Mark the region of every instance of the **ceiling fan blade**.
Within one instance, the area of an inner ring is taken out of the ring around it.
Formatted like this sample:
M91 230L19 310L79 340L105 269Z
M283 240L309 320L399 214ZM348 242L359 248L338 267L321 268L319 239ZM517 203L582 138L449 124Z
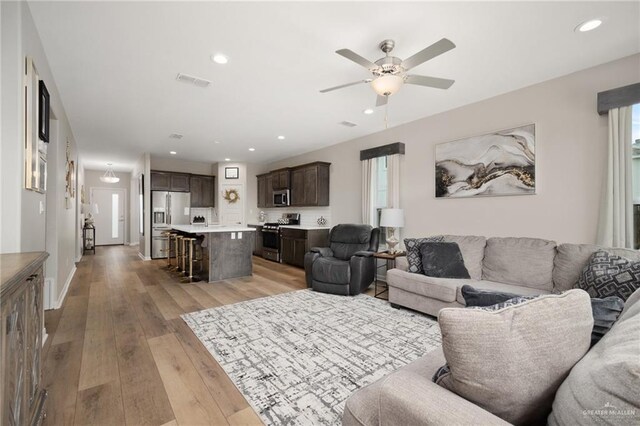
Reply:
M368 83L372 81L371 79L364 79L366 80L362 80L345 84L325 89L321 90L320 89L320 93L325 93L343 88L363 83Z
M370 70L377 69L379 66L363 57L348 49L341 49L336 51L336 53L364 67Z
M407 70L411 69L450 50L456 47L454 43L447 39L444 38L408 58L402 62L402 66Z
M388 101L388 96L386 96L378 95L377 98L376 103L376 107L378 107L386 105Z
M453 80L433 77L417 75L408 75L405 81L407 84L411 84L424 86L442 89L447 89L452 86L455 81Z

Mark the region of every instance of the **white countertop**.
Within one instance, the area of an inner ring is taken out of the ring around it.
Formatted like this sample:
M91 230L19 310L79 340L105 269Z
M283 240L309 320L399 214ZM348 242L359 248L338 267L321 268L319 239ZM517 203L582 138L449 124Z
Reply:
M172 228L176 230L188 233L200 234L211 233L236 232L255 232L257 229L239 225L234 226L218 225L209 225L208 227L203 225L172 225Z
M296 229L307 230L316 230L331 229L331 226L323 226L313 225L309 226L301 225L281 225L280 228Z

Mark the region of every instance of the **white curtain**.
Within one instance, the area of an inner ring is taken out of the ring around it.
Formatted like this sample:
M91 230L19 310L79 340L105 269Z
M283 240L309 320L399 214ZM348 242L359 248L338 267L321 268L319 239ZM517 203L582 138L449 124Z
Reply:
M377 212L375 204L376 199L377 158L373 158L361 161L362 165L362 220L363 224L368 224L372 226L375 226Z
M400 154L396 154L387 156L387 208L400 208Z
M601 206L597 240L598 244L609 247L620 247L633 248L633 216L632 173L632 106L612 109L609 112L609 130L608 155L603 192L603 198Z

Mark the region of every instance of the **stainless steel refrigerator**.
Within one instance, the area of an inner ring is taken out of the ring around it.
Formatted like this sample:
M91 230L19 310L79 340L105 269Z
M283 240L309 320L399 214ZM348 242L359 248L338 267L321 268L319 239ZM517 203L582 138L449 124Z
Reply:
M168 237L163 237L162 232L171 229L173 225L190 224L191 219L190 204L190 193L182 192L152 191L152 237L151 252L152 258L167 258L170 249Z

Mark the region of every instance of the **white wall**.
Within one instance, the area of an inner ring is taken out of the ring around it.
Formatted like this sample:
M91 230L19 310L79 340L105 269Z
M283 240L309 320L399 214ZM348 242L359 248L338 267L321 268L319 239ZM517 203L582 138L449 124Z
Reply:
M640 58L639 54L422 119L381 132L271 164L268 170L314 161L331 161L331 216L333 224L361 221L361 168L359 157L360 150L399 141L406 143L406 153L401 178L401 204L406 212L405 236L420 236L443 233L495 236L525 236L546 238L562 242L595 243L607 139L607 118L596 113L596 96L598 92L640 82ZM528 196L463 199L434 199L434 145L440 143L529 123L536 123L537 195Z
M229 217L229 211L235 206L230 206L228 202L223 199L222 195L226 184L231 184L239 188L239 195L240 199L243 204L243 208L242 217L240 221L245 224L247 223L247 211L250 200L248 196L247 186L250 179L248 179L248 167L246 163L224 162L217 164L218 170L216 180L216 205L219 223L226 223L224 219ZM239 170L239 179L225 179L225 167L237 167ZM254 194L254 197L257 201L257 195Z
M151 231L150 218L150 206L151 198L150 181L151 159L150 154L146 153L141 156L136 163L131 173L131 187L136 186L136 208L132 211L138 232L139 255L143 258L149 260L151 247L150 244L151 239L150 235ZM138 189L137 191L138 180L141 174L144 175L144 211L140 212L137 201ZM145 216L144 227L144 235L140 232L139 225L139 216L141 213Z
M125 197L126 201L125 206L125 215L126 219L125 226L125 244L129 244L131 241L132 229L132 223L136 221L137 216L132 216L130 191L132 190L131 179L131 173L127 172L116 172L117 177L121 178L119 182L111 184L100 181L100 177L105 174L105 170L91 170L85 169L84 174L84 184L87 197L90 197L92 187L93 188L120 188L125 190ZM138 189L136 180L136 186L135 190L137 195ZM136 233L138 227L136 223Z
M206 175L216 175L218 170L215 163L198 162L182 160L174 157L171 158L167 157L162 157L151 155L151 169L154 170L187 173Z
M60 298L75 269L78 229L76 225L78 212L77 204L78 196L74 199L68 210L65 205L65 176L67 141L70 145L69 156L78 166L78 156L75 141L28 6L27 2L0 2L2 56L0 90L2 94L0 160L2 213L0 226L1 238L0 253L49 250L52 258L45 264L45 275L52 284L52 298ZM42 80L46 83L50 96L51 113L56 122L52 129L52 139L48 146L47 179L48 196L24 189L23 115L24 101L21 94L24 68L24 61L27 56L32 58ZM40 212L41 203L45 208L44 212Z

